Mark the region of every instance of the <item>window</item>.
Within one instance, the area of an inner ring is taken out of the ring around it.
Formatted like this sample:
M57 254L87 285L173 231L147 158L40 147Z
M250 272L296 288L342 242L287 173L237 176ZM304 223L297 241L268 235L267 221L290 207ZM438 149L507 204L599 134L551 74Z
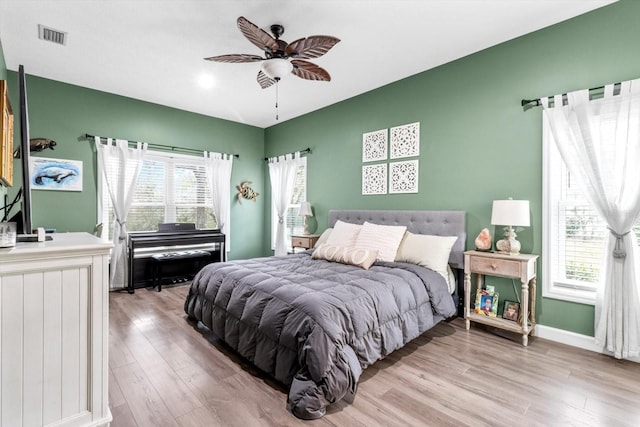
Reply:
M213 212L211 195L208 185L203 159L198 157L156 152L148 152L144 160L133 197L133 201L127 217L127 231L156 231L159 223L172 222L186 222L195 223L197 228L216 228L216 221ZM114 215L112 206L105 182L101 182L99 195L104 209L99 208L99 221L103 223L106 236L111 236ZM113 175L120 173L116 167L106 173Z
M285 240L288 251L292 251L291 242L291 235L300 234L304 231L303 217L297 216L302 202L306 201L306 165L307 167L306 157L301 157L301 161L296 175L293 194L287 210L285 221L286 227ZM275 245L278 216L272 201L271 209L272 213L271 238L271 248L275 250Z
M595 304L595 294L597 289L606 237L608 232L606 224L582 193L581 183L568 170L558 150L545 117L543 124L543 296L590 304ZM640 219L633 229L640 243Z

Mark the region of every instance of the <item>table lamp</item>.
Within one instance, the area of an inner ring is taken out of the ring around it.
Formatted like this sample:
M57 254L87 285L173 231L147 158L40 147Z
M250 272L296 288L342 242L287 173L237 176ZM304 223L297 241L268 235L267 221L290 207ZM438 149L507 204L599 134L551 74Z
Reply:
M513 227L518 226L526 227L530 226L529 204L529 200L514 200L510 198L507 200L493 200L491 223L493 225L501 225L507 227L503 239L496 242L496 248L499 252L514 255L519 254L521 246Z
M310 202L302 202L300 206L299 214L297 215L305 217L304 218L304 229L303 233L304 235L308 235L309 234L307 217L312 216L314 216L313 215Z

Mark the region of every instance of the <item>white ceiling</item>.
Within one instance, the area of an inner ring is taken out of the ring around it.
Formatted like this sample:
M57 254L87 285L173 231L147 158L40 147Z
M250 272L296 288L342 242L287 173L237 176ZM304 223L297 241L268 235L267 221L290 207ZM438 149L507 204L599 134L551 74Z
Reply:
M611 3L616 0L325 0L214 0L0 0L0 34L7 68L15 71L21 63L29 74L260 127L275 125L275 86L262 90L256 81L260 63L229 64L204 61L204 57L233 53L263 54L236 27L236 18L243 16L268 32L271 24L277 23L286 27L282 39L288 42L311 35L332 35L342 40L324 56L311 61L328 70L332 77L332 82L306 81L290 75L279 83L280 122L296 117L489 47ZM38 39L38 23L68 33L67 45L61 46ZM214 86L209 89L202 88L197 81L204 75L214 80Z

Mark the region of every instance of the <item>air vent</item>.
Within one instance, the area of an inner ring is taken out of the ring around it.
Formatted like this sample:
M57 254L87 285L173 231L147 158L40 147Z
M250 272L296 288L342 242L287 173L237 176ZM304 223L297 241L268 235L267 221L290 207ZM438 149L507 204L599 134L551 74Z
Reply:
M47 27L42 25L38 25L38 29L39 39L51 42L62 45L66 45L67 33Z

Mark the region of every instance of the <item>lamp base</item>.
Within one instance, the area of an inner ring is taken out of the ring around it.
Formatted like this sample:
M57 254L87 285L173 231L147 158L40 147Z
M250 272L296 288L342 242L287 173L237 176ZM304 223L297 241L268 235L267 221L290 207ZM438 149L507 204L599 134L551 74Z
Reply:
M496 247L498 252L507 254L512 255L518 255L520 252L521 246L520 242L516 239L517 235L510 225L504 235L504 238L496 242Z
M307 218L306 214L303 218L303 227L304 225L303 231L303 235L310 235L309 230Z

